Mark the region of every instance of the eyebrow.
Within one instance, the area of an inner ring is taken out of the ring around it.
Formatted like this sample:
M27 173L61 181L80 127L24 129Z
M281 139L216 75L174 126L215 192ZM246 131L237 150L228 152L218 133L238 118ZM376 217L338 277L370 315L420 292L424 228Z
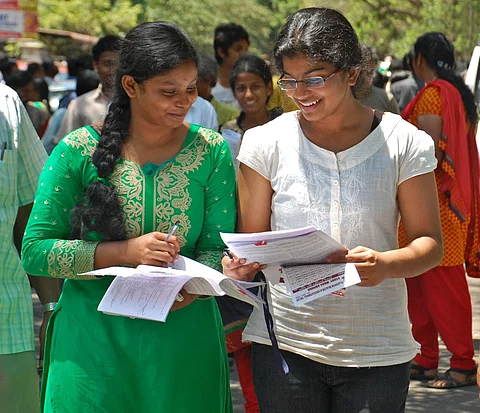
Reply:
M318 71L326 70L326 68L322 67L317 67L319 68L314 68L307 71L303 73L303 76L307 75L313 72ZM293 77L293 76L284 70L283 73L286 75Z
M171 85L173 86L178 85L178 82L174 81L167 80L169 81L162 82L161 85ZM196 83L198 79L198 77L194 77L196 78L194 79L193 80L189 82L189 84Z

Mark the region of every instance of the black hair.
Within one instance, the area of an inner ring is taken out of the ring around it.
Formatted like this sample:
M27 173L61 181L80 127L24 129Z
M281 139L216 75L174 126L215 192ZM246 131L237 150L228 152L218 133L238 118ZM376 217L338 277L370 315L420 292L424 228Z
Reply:
M41 64L34 62L29 64L28 64L27 68L27 72L28 72L34 76L37 71L42 70L43 70L43 66Z
M238 76L242 73L251 73L256 75L260 77L263 81L267 87L272 81L272 76L270 68L264 60L257 56L251 54L247 54L240 57L234 65L230 74L229 82L231 88L234 93L235 91L235 87Z
M445 80L449 82L457 88L461 96L467 117L472 127L476 126L478 119L477 110L474 97L471 91L465 84L462 78L454 72L455 66L454 45L450 42L444 34L440 32L430 32L422 35L416 41L414 47L415 59L421 54L430 68L435 71L437 78Z
M247 31L240 25L233 23L229 23L220 25L215 28L214 37L214 44L215 58L219 65L222 63L222 59L218 52L220 48L224 54L228 54L228 49L236 42L242 40L246 40L249 45L250 43L249 36Z
M34 83L34 87L39 96L39 99L48 102L49 96L49 90L47 82L42 78L35 78L33 79Z
M211 82L210 86L213 88L216 84L217 74L217 64L213 58L202 53L199 54L197 71L198 71L198 77L201 79L205 79L210 78Z
M403 69L406 70L413 72L413 62L415 54L413 47L409 52L404 55L402 59Z
M5 58L0 61L0 70L5 78L15 71L18 70L15 60L14 60L10 58Z
M379 57L375 49L370 46L365 44L366 45L362 45L363 59L366 63L370 63L373 62L377 64L379 60Z
M97 88L101 81L100 77L94 70L87 69L80 73L77 79L76 86L76 92L77 96L79 96Z
M16 91L24 87L33 81L33 77L29 72L25 71L19 71L19 70L11 73L5 80L6 84L10 87Z
M274 63L278 70L283 72L283 58L293 58L299 55L304 55L312 62L326 62L341 70L347 71L357 68L361 69L357 82L352 88L353 95L358 99L363 98L368 91L369 87L368 80L365 72L366 67L363 57L362 49L355 31L347 19L339 12L333 9L312 7L299 10L290 16L278 36L273 51L273 57Z
M113 51L117 51L120 49L121 37L114 35L107 35L101 38L100 38L98 42L93 46L92 51L93 60L97 62L100 58L100 57L104 52Z
M171 23L156 21L142 24L132 29L126 36L121 45L115 83L114 95L101 131L101 136L97 148L92 156L92 162L97 170L99 181L90 184L86 191L87 201L72 210L72 238L85 237L89 231L96 231L106 240L120 240L126 238L125 218L121 210L116 190L104 181L113 171L121 153L122 146L129 134L129 126L131 117L130 100L122 85L122 78L128 74L139 84L158 75L165 74L183 63L192 62L197 65L197 53L192 43L179 27Z
M84 55L79 55L71 57L72 58L67 59L68 72L69 76L73 77L77 77L85 70L93 70L93 60L92 56L87 54L82 54Z

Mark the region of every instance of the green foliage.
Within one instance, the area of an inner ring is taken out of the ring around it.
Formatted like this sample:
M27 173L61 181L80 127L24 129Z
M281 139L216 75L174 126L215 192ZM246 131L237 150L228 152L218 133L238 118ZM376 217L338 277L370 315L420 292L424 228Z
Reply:
M213 55L213 42L214 30L217 25L224 23L234 22L243 26L248 32L250 36L251 46L250 50L255 53L266 53L271 49L272 45L270 38L273 16L270 10L255 0L221 0L202 0L196 1L174 0L151 0L147 2L146 13L147 20L166 20L177 24L182 27L197 45L199 49L205 53Z
M108 34L117 34L122 36L138 23L138 19L142 12L142 6L138 4L133 5L131 0L40 0L38 9L39 15L39 25L44 28L65 30L97 36ZM50 36L42 36L42 40L53 54L62 55L68 55L87 52L91 46L74 42L67 38L57 38Z
M400 58L410 50L418 36L428 31L442 31L454 43L458 58L468 58L479 40L478 33L480 33L480 0L340 0L335 2L334 7L344 12L346 16L356 29L361 41L376 47L380 54L393 54ZM327 0L327 3L333 3L333 0Z
M459 57L468 57L472 49L480 40L480 0L240 0L39 0L39 21L41 27L67 30L99 36L109 33L123 35L131 28L142 21L165 20L176 23L185 30L203 52L213 54L213 33L216 26L222 23L235 22L244 26L251 36L251 49L252 53L269 54L275 38L288 16L300 8L310 6L322 6L336 8L344 13L356 29L361 41L377 48L379 54L394 54L400 58L409 50L418 36L427 31L443 31L454 43ZM49 36L41 38L54 53L71 54L75 51L87 51L91 46L80 45L68 39L56 39Z

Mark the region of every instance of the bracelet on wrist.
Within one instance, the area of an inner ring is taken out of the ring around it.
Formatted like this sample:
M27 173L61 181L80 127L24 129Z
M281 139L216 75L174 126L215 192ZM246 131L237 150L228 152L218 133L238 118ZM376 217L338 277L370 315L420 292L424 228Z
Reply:
M57 302L49 302L42 305L42 313L44 314L48 312L50 312L54 310L57 304Z

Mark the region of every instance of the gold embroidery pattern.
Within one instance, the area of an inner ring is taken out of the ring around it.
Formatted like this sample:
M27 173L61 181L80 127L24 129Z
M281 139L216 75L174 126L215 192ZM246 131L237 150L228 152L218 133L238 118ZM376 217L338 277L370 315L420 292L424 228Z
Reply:
M115 187L120 205L125 215L125 220L128 239L129 238L137 237L143 234L144 207L143 203L144 199L143 195L145 186L144 177L137 164L123 158L123 162L117 163L112 174L109 179L110 183Z
M223 137L217 133L208 129L200 128L196 136L177 156L170 168L166 168L155 175L155 181L157 193L155 212L156 210L156 217L157 231L162 232L168 232L171 222L180 221L179 229L176 234L181 245L185 245L188 233L191 228L191 223L188 217L185 213L192 205L192 200L188 188L189 182L188 173L199 168L204 159L205 154L208 153L209 146L223 141ZM175 215L175 209L181 211L180 215Z
M205 251L198 254L195 259L199 262L210 267L219 271L222 271L222 267L221 262L223 255L222 251L218 251Z
M91 157L96 149L98 144L98 142L90 133L87 128L83 127L72 132L67 135L63 140L66 145L77 149L81 149L81 155Z
M59 240L54 243L50 252L47 257L48 267L48 274L55 278L84 279L95 279L95 276L85 276L79 277L77 271L83 272L88 271L93 269L94 252L98 242L93 243L80 240Z

